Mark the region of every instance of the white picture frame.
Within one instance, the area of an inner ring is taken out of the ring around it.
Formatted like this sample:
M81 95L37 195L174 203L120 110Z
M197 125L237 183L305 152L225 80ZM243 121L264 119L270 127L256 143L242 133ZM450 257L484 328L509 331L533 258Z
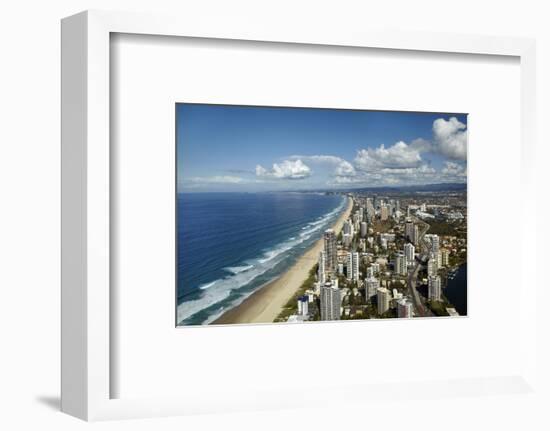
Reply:
M312 405L330 399L330 393L318 393L296 399L279 392L251 394L208 404L202 397L123 399L111 399L111 350L117 349L116 340L111 337L110 252L110 90L109 75L111 34L116 33L252 41L280 42L290 44L377 48L397 50L511 56L520 58L521 72L521 125L522 181L521 212L527 213L536 201L535 177L535 41L528 39L482 36L372 31L344 34L326 30L315 32L305 28L282 28L275 22L272 26L259 28L252 23L246 28L234 28L229 21L224 25L195 22L192 17L177 17L118 12L87 11L64 19L62 24L62 356L61 408L64 412L86 420L99 420L287 407ZM536 311L522 317L522 360L524 372L520 375L497 379L466 379L454 382L414 384L415 392L425 396L434 391L447 394L478 394L536 390ZM523 250L536 250L536 224L524 223L521 232ZM523 298L536 295L536 284L521 286ZM370 397L358 388L351 387L343 399L350 397ZM393 386L378 385L377 397L390 396ZM403 393L412 392L413 385L404 382L398 386ZM526 271L524 263L519 270Z

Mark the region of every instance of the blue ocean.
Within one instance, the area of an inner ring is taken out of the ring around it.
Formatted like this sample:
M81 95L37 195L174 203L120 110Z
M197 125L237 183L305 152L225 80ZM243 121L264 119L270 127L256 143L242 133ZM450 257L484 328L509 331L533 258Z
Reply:
M322 232L334 223L346 206L346 198L341 195L328 195L320 193L180 193L177 197L178 236L177 249L177 320L181 325L208 324L239 303L265 283L280 275L294 263L301 254L322 236Z

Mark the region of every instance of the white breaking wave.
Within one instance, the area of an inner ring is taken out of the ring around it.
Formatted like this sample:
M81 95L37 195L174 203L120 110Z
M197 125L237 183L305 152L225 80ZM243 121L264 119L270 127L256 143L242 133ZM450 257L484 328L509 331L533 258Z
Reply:
M177 311L178 323L190 317L204 309L209 307L227 298L232 291L241 288L271 268L268 266L264 266L221 279L216 280L214 285L210 288L202 291L202 296L196 299L184 302L178 305Z
M308 240L316 232L322 228L336 215L341 212L347 200L345 199L337 208L305 226L307 230L301 233L298 238L294 237L280 243L273 249L264 252L263 256L247 265L224 268L233 274L199 287L201 294L199 298L183 302L177 306L177 318L179 323L197 313L218 303L228 298L232 291L237 290L247 285L259 276L274 267L286 257L285 252ZM212 322L226 310L220 307L214 315L208 317L204 324ZM232 302L230 309L244 300L247 296L243 296Z
M223 268L227 271L232 273L233 274L239 274L239 273L247 271L253 268L255 266L251 265L247 265L245 266L240 266Z
M317 231L322 229L330 219L340 212L343 208L343 204L334 210L321 217L315 221L310 223L301 229L307 229L299 235L301 236L311 236L311 234Z
M207 289L212 286L217 282L216 281L203 285L200 286L199 289L203 290Z
M293 242L288 245L274 250L272 250L268 252L264 255L265 257L261 259L259 259L259 262L263 264L272 260L278 256L286 251L290 250L293 246L298 244L291 244L297 241L291 241Z

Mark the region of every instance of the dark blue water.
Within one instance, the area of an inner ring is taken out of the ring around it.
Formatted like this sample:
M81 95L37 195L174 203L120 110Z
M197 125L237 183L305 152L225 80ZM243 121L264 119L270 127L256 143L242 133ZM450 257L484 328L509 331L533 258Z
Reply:
M178 323L183 324L201 324L208 323L243 300L261 285L279 275L294 263L298 257L322 235L323 230L333 224L345 207L346 200L343 196L306 193L186 193L178 195L178 269Z
M467 264L465 264L460 266L454 278L449 280L444 292L444 294L460 315L465 317L467 314Z

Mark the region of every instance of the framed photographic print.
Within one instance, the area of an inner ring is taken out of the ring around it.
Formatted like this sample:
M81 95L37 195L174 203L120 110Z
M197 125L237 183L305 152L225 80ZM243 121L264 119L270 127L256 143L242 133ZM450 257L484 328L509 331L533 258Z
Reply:
M503 266L502 250L508 250L511 218L496 215L511 198L515 204L513 213L528 221L537 199L534 183L535 49L531 39L300 27L250 24L234 27L230 21L197 22L192 16L168 17L156 15L89 11L62 20L62 411L86 420L98 420L334 405L349 402L395 402L396 392L402 401L502 394L538 394L535 346L537 342L536 275L530 265L537 239L536 223L518 223L513 273L494 270ZM328 378L327 365L342 366L343 361L359 364L353 379ZM291 375L311 375L308 385Z
M181 103L176 105L177 173L177 325L329 321L380 318L401 318L467 315L467 115L461 114L193 104Z

